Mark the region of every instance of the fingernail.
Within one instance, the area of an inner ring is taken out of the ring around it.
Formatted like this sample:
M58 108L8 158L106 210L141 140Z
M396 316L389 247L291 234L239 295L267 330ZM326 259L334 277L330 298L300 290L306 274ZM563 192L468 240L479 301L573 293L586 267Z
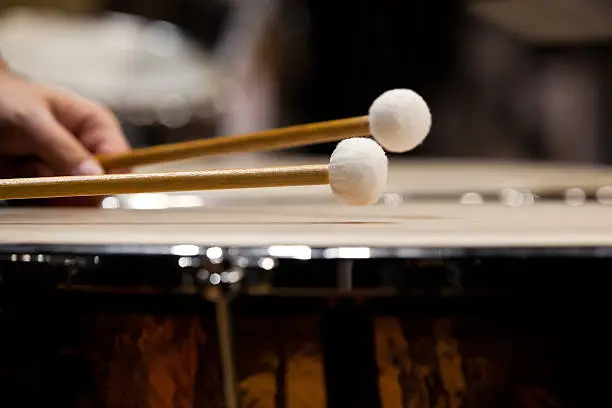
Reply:
M76 168L72 173L72 175L79 176L91 176L100 175L104 174L104 171L100 165L96 161L92 160L88 160L83 162L79 165Z

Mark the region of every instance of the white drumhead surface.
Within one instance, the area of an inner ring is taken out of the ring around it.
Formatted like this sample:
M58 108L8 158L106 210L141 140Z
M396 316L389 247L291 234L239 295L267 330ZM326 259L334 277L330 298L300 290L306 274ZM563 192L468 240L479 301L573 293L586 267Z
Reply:
M603 246L612 245L612 206L593 204L573 206L564 203L554 204L537 202L532 205L516 207L498 205L422 204L394 206L350 207L339 205L233 207L154 210L50 209L5 209L0 212L0 244L99 244L103 245L130 244L175 244L210 245L237 247L259 247L269 245L306 245L325 248L340 246L375 247L462 247Z

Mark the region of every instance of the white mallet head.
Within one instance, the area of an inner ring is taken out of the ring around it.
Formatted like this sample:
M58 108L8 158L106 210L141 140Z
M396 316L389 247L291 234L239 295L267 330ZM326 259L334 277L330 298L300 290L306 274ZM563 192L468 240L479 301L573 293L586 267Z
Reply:
M329 180L331 189L334 195L348 205L364 206L376 203L385 192L387 182L388 162L385 152L377 142L369 138L350 138L339 142L331 156L329 167Z
M432 118L428 105L420 95L410 89L394 89L386 92L379 96L371 105L368 116L371 134L387 151L398 153L409 151L421 144L427 136L431 128Z

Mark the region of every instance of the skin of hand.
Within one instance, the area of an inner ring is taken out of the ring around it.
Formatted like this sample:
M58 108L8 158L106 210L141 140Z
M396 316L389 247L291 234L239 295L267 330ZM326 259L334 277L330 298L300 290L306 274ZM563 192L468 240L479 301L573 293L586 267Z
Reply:
M30 82L10 72L0 72L0 178L14 178L83 175L100 175L105 173L93 156L100 154L116 154L128 151L130 147L115 116L105 107L69 91ZM44 200L44 204L76 205L87 205L99 203L100 198Z

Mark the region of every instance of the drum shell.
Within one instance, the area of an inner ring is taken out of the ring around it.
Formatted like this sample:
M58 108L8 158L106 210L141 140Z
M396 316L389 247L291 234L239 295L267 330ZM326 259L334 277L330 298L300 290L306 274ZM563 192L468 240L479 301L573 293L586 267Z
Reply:
M501 255L468 254L442 259L426 255L405 259L350 260L354 272L350 291L342 285L341 271L345 270L347 260L279 260L274 272L248 267L240 287L223 288L236 296L231 303L233 341L240 406L334 407L342 405L394 407L425 406L576 406L587 389L574 379L577 372L587 372L590 360L606 362L598 348L590 346L592 339L603 335L603 326L595 323L605 312L604 274L612 260L593 251L562 251L540 255L508 250ZM132 280L96 281L93 266L75 267L77 257L84 266L87 253L80 247L64 265L2 262L2 314L2 399L19 398L28 405L44 401L77 407L105 406L198 407L224 405L221 357L218 348L219 336L214 298L206 285L187 279L175 256L124 255L100 255L97 273L130 271L115 265L145 266L158 283L145 290L146 273ZM69 285L59 285L56 277L76 277ZM578 269L586 279L575 279Z

